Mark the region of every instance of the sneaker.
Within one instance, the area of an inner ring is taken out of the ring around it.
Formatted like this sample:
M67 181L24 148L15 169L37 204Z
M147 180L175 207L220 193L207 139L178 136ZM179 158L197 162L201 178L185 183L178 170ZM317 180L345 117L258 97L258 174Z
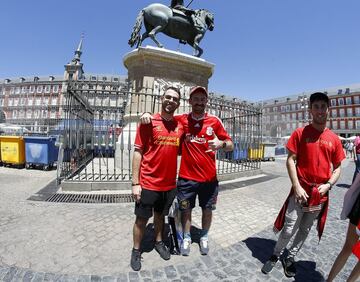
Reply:
M190 252L191 240L192 239L187 238L186 237L183 241L181 248L181 254L184 256L188 256Z
M203 255L207 255L209 251L208 240L208 238L200 238L200 244L199 242L200 248L200 253Z
M294 277L296 274L295 262L293 257L289 257L291 258L285 258L281 259L282 264L284 269L285 276L289 278Z
M132 250L131 259L131 264L130 262L131 268L135 271L139 271L141 268L141 254L140 250L134 249Z
M276 264L278 260L278 257L276 255L272 255L265 263L261 269L261 271L265 274L267 274L271 272L273 268Z
M161 242L155 242L155 249L159 254L161 258L165 260L169 260L170 258L170 252L168 248L163 242L164 241L159 241Z

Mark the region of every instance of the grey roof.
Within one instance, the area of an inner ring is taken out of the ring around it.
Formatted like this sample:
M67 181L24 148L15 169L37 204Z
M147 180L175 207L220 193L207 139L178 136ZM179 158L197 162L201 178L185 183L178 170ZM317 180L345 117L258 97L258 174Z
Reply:
M46 75L48 76L42 75L36 75L32 76L17 77L13 78L12 77L6 78L0 78L0 84L6 83L6 79L10 79L10 84L26 83L33 82L37 76L38 80L38 83L44 82L46 83L51 81L50 78L52 77L54 78L52 81L59 82L63 82L64 80L64 76L62 75ZM113 81L114 78L118 78L119 82L125 82L128 76L122 75L100 74L94 74L84 73L83 75L85 76L85 80L92 80L89 78L94 77L99 81L103 81L103 77L106 77L106 81L111 82L109 81ZM24 81L21 80L23 77Z

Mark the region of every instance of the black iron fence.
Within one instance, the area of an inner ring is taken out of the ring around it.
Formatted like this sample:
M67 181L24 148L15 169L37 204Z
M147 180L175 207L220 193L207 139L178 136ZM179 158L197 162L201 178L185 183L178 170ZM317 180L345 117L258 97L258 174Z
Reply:
M62 125L62 143L59 157L58 168L59 182L97 183L104 182L111 188L111 183L129 182L131 178L131 162L135 135L139 116L144 112L158 112L161 108L160 98L163 90L159 87L146 89L140 93L131 92L126 89L112 89L105 91L87 90L84 83L75 81L68 84L67 90L64 95L64 104L62 108L64 119ZM257 107L237 100L211 94L209 94L208 112L217 116L221 119L226 129L234 141L235 147L233 152L218 152L217 159L217 170L219 175L231 174L260 168L261 140L261 109ZM182 101L177 113L190 112L190 107L186 98L186 93L182 93ZM87 190L96 188L88 186Z

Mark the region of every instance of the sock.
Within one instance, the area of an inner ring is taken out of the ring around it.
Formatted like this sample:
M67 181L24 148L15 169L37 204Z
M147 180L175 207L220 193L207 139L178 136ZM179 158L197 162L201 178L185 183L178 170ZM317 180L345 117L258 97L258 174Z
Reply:
M191 241L191 233L189 232L184 232L184 239L190 239Z
M202 229L200 235L201 233L201 238L205 238L208 239L208 231L210 230Z

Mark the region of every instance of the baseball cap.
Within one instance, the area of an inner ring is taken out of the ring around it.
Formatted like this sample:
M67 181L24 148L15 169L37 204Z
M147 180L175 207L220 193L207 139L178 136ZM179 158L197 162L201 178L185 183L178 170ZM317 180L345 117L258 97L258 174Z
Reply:
M191 99L191 95L195 93L196 92L204 93L207 97L208 95L208 93L205 87L200 86L196 86L192 88L191 88L189 96Z

